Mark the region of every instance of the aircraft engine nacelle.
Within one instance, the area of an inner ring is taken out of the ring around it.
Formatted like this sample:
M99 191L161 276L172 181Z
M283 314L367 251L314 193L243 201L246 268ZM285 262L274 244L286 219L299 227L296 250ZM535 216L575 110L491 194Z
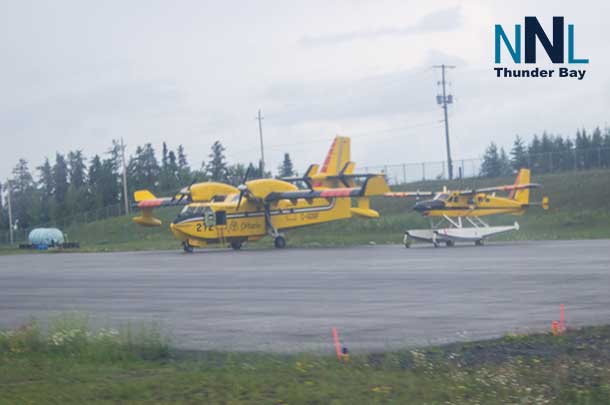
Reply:
M257 180L252 180L246 183L249 193L253 197L257 199L262 200L266 198L270 193L275 192L284 192L297 191L298 189L294 184L284 181L276 179L255 179Z
M214 196L226 195L238 193L240 192L237 188L230 185L216 182L203 182L194 184L190 188L190 193L191 201L198 202L207 202L212 200Z

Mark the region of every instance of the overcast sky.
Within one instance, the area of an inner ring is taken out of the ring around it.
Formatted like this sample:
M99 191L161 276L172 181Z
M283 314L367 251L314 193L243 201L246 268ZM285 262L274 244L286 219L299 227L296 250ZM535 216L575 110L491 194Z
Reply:
M515 135L548 132L572 135L578 127L606 126L610 117L610 54L606 36L610 2L536 1L259 1L0 1L0 179L4 180L20 156L29 160L32 170L47 157L81 148L88 157L107 150L113 138L124 137L131 154L137 145L151 141L159 152L164 139L171 149L183 143L192 167L198 168L215 139L226 145L229 162L256 161L259 157L257 110L263 108L267 165L275 170L285 151L290 153L299 171L312 162L320 162L335 134L352 135L352 158L359 166L427 160L437 161L445 158L442 112L435 100L439 75L430 65L442 63L456 64L457 68L448 72L456 102L450 110L453 155L457 158L477 157L491 140L509 147ZM576 58L589 58L585 80L571 79L500 79L493 77L494 23L510 28L526 15L537 15L550 34L552 15L562 15L575 26Z

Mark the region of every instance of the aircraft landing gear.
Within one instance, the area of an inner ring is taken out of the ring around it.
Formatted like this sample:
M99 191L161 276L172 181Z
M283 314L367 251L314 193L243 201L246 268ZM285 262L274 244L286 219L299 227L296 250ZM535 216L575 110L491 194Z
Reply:
M183 249L185 253L193 253L194 249L188 242L189 241L183 241L182 244Z
M405 248L410 248L412 243L411 239L410 239L408 234L406 232L403 241Z
M484 244L484 239L479 239L481 240L476 240L475 242L475 246L483 246Z
M437 235L436 231L433 233L432 242L435 248L438 248L439 246L439 244L437 240Z
M264 213L265 211L265 221L267 229L268 234L274 238L274 244L275 248L282 249L286 246L286 241L285 239L272 224L270 211L268 203L267 205L266 203Z
M240 250L242 246L242 242L240 241L233 241L230 243L230 247L234 250Z
M275 248L282 249L286 246L286 241L284 237L280 235L277 235L274 240L274 244Z
M455 242L450 240L446 241L445 243L447 247L451 247L455 246Z

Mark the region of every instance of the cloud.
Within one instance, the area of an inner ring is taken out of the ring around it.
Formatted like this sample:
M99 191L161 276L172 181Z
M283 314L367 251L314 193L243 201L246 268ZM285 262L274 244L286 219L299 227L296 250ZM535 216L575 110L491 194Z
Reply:
M362 30L318 36L305 36L298 41L300 45L307 47L313 47L344 43L359 40L367 40L376 39L381 37L404 36L421 33L453 31L460 28L462 21L461 8L458 6L452 8L436 11L428 14L419 19L415 24L400 28L393 27L381 28L374 30Z
M428 52L423 64L413 68L397 70L380 74L370 75L355 79L333 80L288 81L275 83L268 87L264 95L267 115L273 114L273 121L279 125L297 125L312 121L348 120L374 118L386 118L391 116L429 112L437 110L436 99L438 73L433 70L432 65L442 63L463 65L464 61L460 57L432 48Z

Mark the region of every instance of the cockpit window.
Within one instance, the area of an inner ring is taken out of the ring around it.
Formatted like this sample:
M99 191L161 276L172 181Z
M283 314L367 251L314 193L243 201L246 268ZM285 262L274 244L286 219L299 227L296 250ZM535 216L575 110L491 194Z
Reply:
M185 206L178 215L177 218L179 220L186 219L194 217L198 217L202 216L205 208L205 206Z
M441 194L437 194L434 198L434 200L438 200L443 201L447 200L447 199L449 196L449 194L445 193L439 193Z
M181 215L191 215L196 213L199 207L189 206L185 206L181 212Z

